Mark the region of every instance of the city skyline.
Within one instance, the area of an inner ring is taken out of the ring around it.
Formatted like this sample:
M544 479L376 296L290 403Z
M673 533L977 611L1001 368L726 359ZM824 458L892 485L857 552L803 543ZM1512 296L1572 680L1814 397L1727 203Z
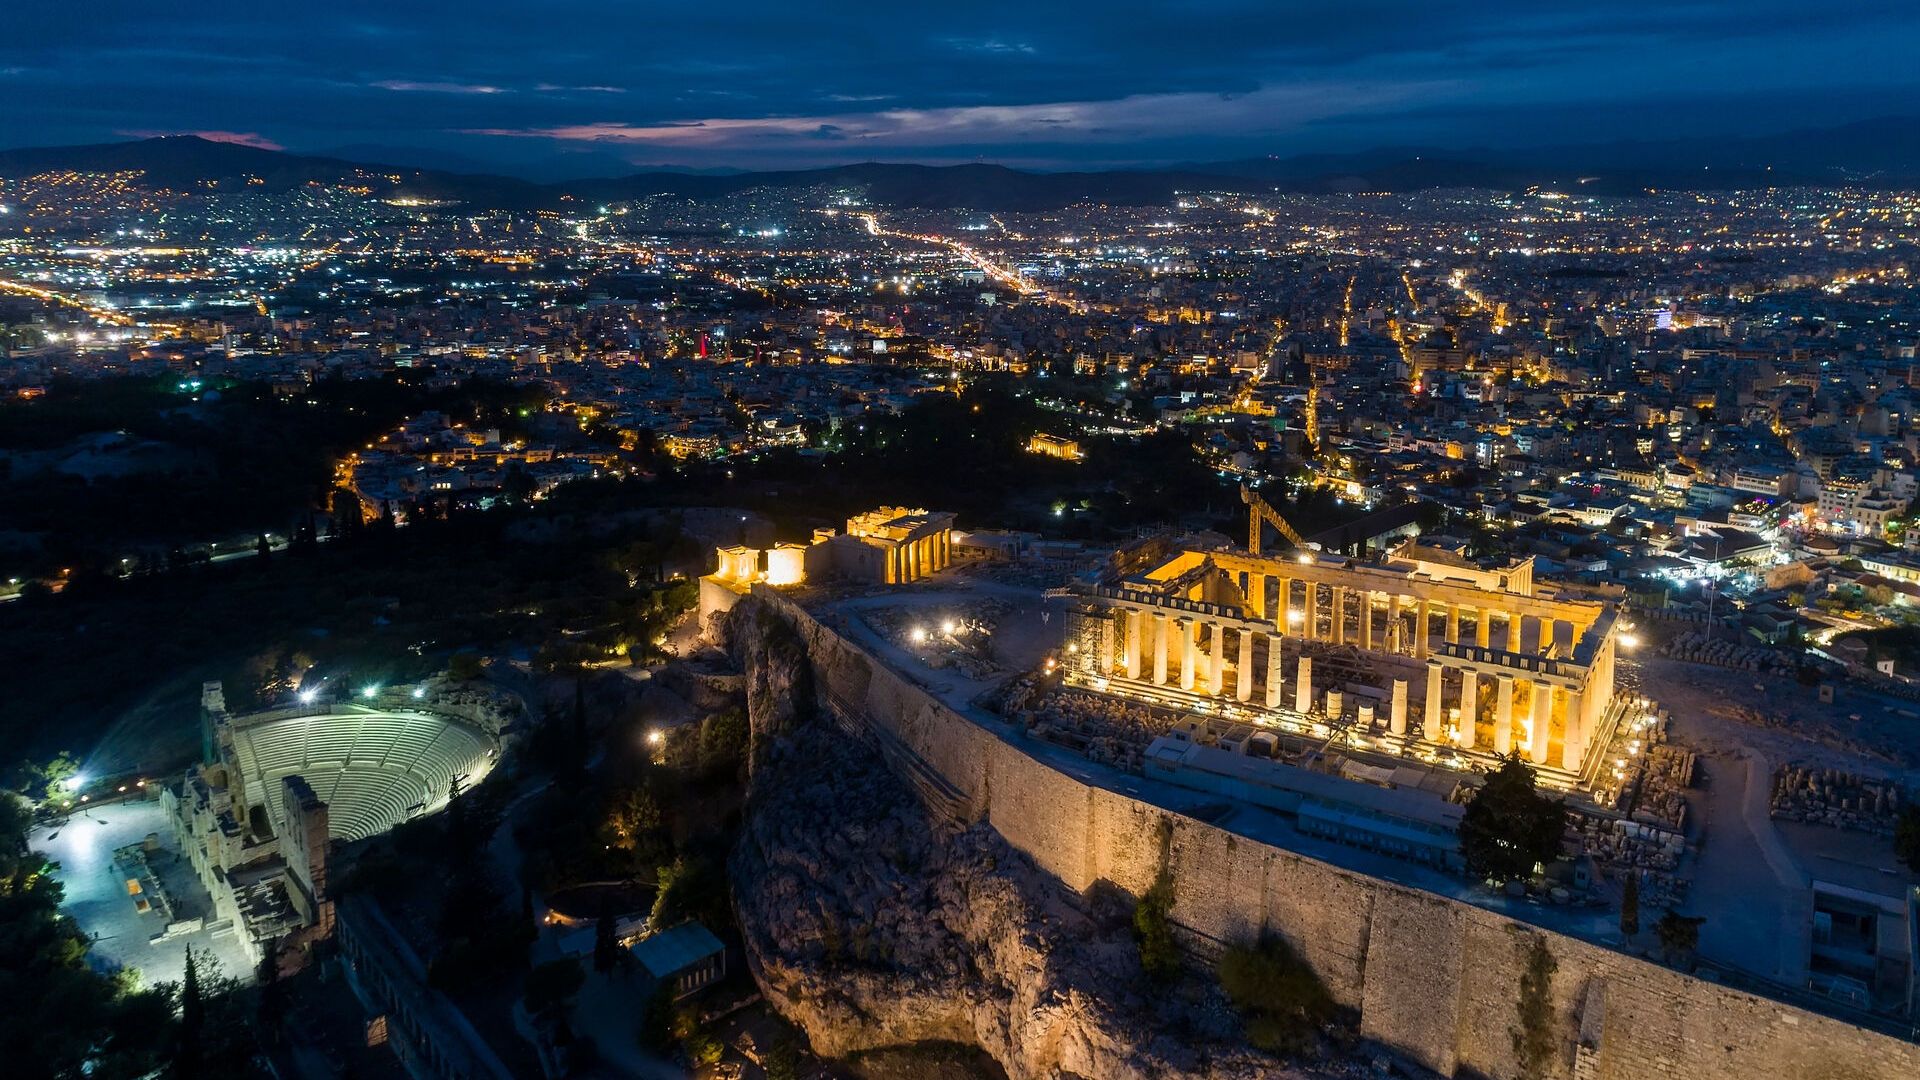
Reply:
M1438 11L1392 1L1357 5L1049 6L1041 11L988 3L952 13L898 11L870 4L801 11L778 5L632 10L589 4L562 11L482 4L457 18L351 4L321 12L261 12L217 3L173 13L131 7L104 17L48 7L23 13L0 56L0 146L50 145L189 133L265 147L378 159L404 149L411 164L492 169L544 178L609 174L648 166L786 168L875 160L939 162L986 160L1033 168L1149 166L1228 158L1426 146L1528 150L1584 142L1758 136L1905 112L1920 84L1900 59L1920 37L1920 12L1880 2L1823 12L1771 1L1730 11L1722 5L1480 5L1469 11Z

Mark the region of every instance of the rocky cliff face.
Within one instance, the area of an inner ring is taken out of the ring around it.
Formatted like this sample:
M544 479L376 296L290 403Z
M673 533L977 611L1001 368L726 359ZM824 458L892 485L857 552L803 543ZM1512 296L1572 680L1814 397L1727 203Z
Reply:
M962 827L932 817L868 742L814 708L806 649L774 613L749 600L736 608L729 628L732 647L746 674L755 763L744 834L731 859L735 899L754 973L770 1003L806 1031L816 1051L829 1056L936 1040L978 1045L1015 1078L1255 1077L1323 1075L1289 1070L1243 1046L1231 1008L1202 980L1176 992L1154 989L1142 975L1123 904L1086 904L1033 866L985 825Z

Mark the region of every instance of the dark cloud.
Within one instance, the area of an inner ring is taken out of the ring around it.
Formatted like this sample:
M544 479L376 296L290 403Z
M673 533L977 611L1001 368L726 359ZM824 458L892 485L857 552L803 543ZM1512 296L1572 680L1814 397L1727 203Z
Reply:
M1398 143L1569 141L1554 128L1578 124L1589 138L1633 137L1651 123L1709 135L1764 131L1790 114L1799 122L1834 122L1909 109L1920 83L1908 59L1920 42L1920 4L1874 0L1815 6L1800 0L1562 0L1288 2L1284 0L1066 0L927 5L740 0L731 4L484 0L338 0L322 5L200 0L188 6L105 0L91 4L17 4L0 43L0 146L100 140L127 131L215 130L308 150L355 143L398 143L502 162L587 144L634 161L778 166L864 158L940 160L1003 156L1034 164L1175 160Z

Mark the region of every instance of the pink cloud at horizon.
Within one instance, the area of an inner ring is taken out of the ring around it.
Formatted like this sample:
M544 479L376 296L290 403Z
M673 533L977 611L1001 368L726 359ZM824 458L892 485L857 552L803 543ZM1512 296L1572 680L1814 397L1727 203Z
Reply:
M188 136L197 137L208 141L225 143L272 151L284 151L287 147L255 132L238 132L218 130L125 130L118 133L128 137L144 139L151 138Z
M923 109L898 108L805 115L697 118L638 123L603 121L522 128L466 128L462 134L593 143L715 149L748 147L767 140L848 142L890 148L929 142L986 142L1054 139L1069 135L1086 142L1119 143L1148 138L1174 136L1199 126L1232 126L1251 131L1284 132L1324 119L1439 96L1457 87L1449 80L1355 84L1332 86L1268 86L1242 94L1182 93L1137 95L1113 99L1035 104L966 106Z

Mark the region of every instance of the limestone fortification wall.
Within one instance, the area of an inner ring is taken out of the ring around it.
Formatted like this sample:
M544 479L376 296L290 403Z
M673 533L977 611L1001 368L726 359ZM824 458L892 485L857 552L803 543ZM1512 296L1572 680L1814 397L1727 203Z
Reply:
M1105 879L1138 896L1158 873L1163 835L1177 892L1172 918L1203 940L1238 943L1268 929L1282 935L1307 959L1339 1002L1360 1012L1361 1033L1444 1075L1522 1076L1512 1033L1519 1029L1522 974L1535 941L1543 942L1557 965L1549 984L1556 1051L1544 1075L1592 1080L1795 1078L1799 1080L1909 1080L1920 1075L1920 1047L1506 918L1498 913L1323 863L1083 782L1029 756L1014 741L974 723L770 590L755 590L805 641L820 698L890 734L962 794L965 813L986 818L1007 841L1075 890Z

